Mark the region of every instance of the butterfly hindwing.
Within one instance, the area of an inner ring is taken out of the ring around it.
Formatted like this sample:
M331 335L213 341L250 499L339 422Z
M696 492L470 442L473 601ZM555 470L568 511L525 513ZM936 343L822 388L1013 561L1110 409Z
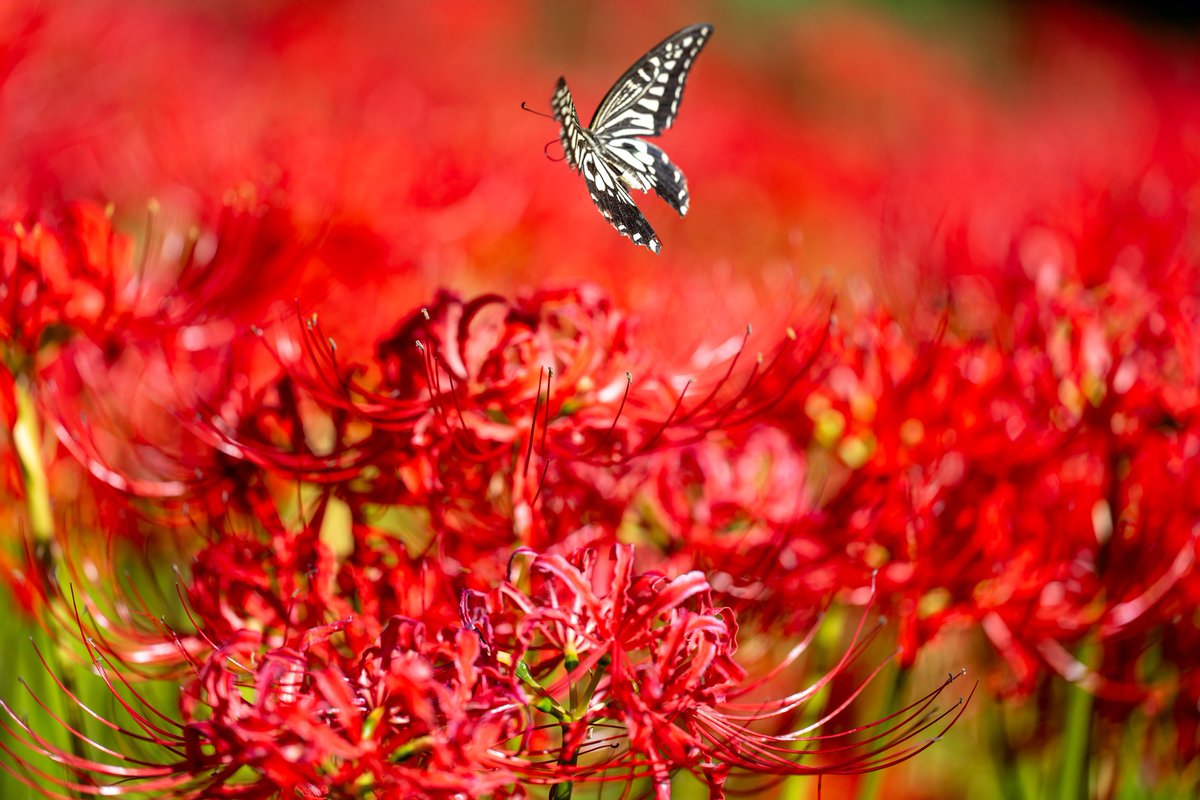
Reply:
M607 152L617 159L621 169L624 182L632 188L644 190L654 189L656 193L682 216L687 215L689 200L686 179L681 170L672 163L664 151L653 144L637 138L630 137L608 143Z
M647 247L656 255L662 247L652 227L637 207L617 172L608 164L597 150L589 148L584 151L580 165L580 171L587 185L593 201L604 217L623 235L630 238L635 244Z
M690 67L712 33L712 25L702 24L688 27L665 39L629 68L609 91L595 113L590 129L582 125L565 79L560 78L551 101L554 118L561 124L560 137L568 165L583 176L594 204L618 232L657 254L661 248L660 241L630 195L630 189L653 190L682 216L687 213L689 199L686 178L660 148L637 137L658 135L673 124Z

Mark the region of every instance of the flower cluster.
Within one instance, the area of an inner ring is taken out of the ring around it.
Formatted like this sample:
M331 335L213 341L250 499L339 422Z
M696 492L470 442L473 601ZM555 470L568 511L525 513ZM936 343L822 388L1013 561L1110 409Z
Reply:
M243 330L216 309L177 322L170 314L185 291L208 297L231 270L185 261L159 302L131 307L120 327L91 327L69 316L72 301L48 292L10 309L12 330L32 330L31 316L63 332L54 346L34 335L10 385L22 403L9 428L52 424L58 444L40 460L12 451L32 504L46 499L69 474L80 500L75 515L51 514L20 574L30 605L76 638L128 721L106 720L102 737L70 721L69 731L108 759L56 744L10 709L9 733L36 753L69 766L66 779L29 765L14 776L70 793L90 783L105 793L150 791L177 796L523 796L530 786L647 781L667 797L675 772L691 770L720 795L730 775L859 773L904 760L928 746L964 707L933 705L945 684L881 722L813 738L862 688L835 691L822 718L799 727L799 708L859 662L876 632L863 614L850 649L812 687L777 700L753 700L805 653L831 586L809 591L811 605L773 625L759 606L780 588L752 571L790 547L788 533L810 515L802 449L765 419L773 406L811 391L829 335L819 309L754 360L746 356L750 330L681 379L637 340L634 323L594 286L467 299L445 292L398 324L362 362L342 352L314 314L292 312ZM17 270L41 280L58 268L84 286L111 284L116 297L141 280L124 266L134 249L86 204L70 215L96 224L12 228ZM138 546L183 555L177 603L155 609L135 580L113 587L104 580ZM778 663L737 660L740 610L768 635L808 636ZM141 333L152 325L216 325L236 332L176 349ZM153 705L141 683L177 682L179 707L173 715ZM120 368L132 351L159 388L131 406L110 399L138 394L145 375ZM246 230L240 246L257 253L277 232L261 224ZM160 753L132 762L110 738ZM87 370L106 382L62 379ZM181 305L212 310L212 300Z
M615 785L666 798L688 773L714 797L760 790L788 776L856 775L903 762L936 741L966 707L947 679L876 717L862 710L866 686L884 670L914 675L949 640L970 641L997 702L1039 705L1034 747L1059 734L1063 685L1083 690L1101 720L1170 719L1174 767L1200 758L1200 571L1200 251L1197 247L1200 117L1191 55L1163 56L1128 32L1087 17L1032 16L1027 69L1005 104L926 47L858 17L785 28L787 63L707 53L687 123L705 135L670 145L707 196L653 268L596 219L577 186L543 177L536 141L515 135L493 101L554 70L531 55L496 60L541 24L533 3L508 18L482 10L470 31L453 11L382 15L369 3L210 11L87 0L0 11L0 234L0 520L12 534L0 566L11 593L41 636L36 651L50 678L26 703L6 694L2 769L48 796L562 798ZM882 219L884 276L809 289L794 261L864 259L858 233ZM786 117L797 74L819 76L803 119ZM1098 64L1091 93L1076 91L1074 58ZM883 135L837 117L847 109L887 120ZM69 93L52 77L78 62L92 68Z

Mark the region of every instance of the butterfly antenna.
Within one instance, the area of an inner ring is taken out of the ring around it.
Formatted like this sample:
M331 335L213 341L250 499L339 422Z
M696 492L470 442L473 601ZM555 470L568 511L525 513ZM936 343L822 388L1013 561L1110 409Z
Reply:
M528 107L526 101L522 101L521 108L529 113L544 117L556 121L559 121L553 116Z

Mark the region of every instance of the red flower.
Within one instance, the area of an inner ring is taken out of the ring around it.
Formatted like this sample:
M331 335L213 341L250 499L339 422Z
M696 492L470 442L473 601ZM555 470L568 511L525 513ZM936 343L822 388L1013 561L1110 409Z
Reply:
M656 796L669 797L671 772L681 768L699 773L717 794L732 770L790 774L854 773L905 759L929 744L920 733L949 714L924 715L940 688L906 710L854 733L877 728L873 734L823 749L821 736L809 740L804 732L767 735L757 726L765 721L787 721L795 708L846 668L861 651L854 646L831 672L806 690L776 703L744 703L737 700L764 681L746 682L744 669L734 660L739 630L732 610L712 605L712 587L702 573L692 571L672 578L658 572L633 573L634 548L619 545L611 562L599 561L593 551L578 551L569 559L554 555L535 555L522 572L488 597L468 596L464 601L464 620L479 633L494 664L505 665L532 690L533 706L560 728L556 745L550 743L546 759L527 768L535 781L609 781L648 776L654 781ZM812 741L817 748L796 751L792 744ZM813 767L802 762L805 758L829 759ZM514 568L526 559L520 552L514 558ZM807 647L807 641L793 651L792 659Z

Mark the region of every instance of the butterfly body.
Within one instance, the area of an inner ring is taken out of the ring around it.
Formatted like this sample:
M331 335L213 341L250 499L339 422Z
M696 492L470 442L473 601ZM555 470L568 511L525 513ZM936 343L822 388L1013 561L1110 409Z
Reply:
M629 190L654 191L682 216L687 214L689 199L685 177L661 149L640 137L659 135L674 123L691 66L713 31L712 25L698 24L680 30L650 50L619 78L599 105L588 128L581 125L566 79L560 78L551 101L554 117L562 126L560 137L568 165L583 177L595 206L617 231L658 254L662 243L633 201Z

